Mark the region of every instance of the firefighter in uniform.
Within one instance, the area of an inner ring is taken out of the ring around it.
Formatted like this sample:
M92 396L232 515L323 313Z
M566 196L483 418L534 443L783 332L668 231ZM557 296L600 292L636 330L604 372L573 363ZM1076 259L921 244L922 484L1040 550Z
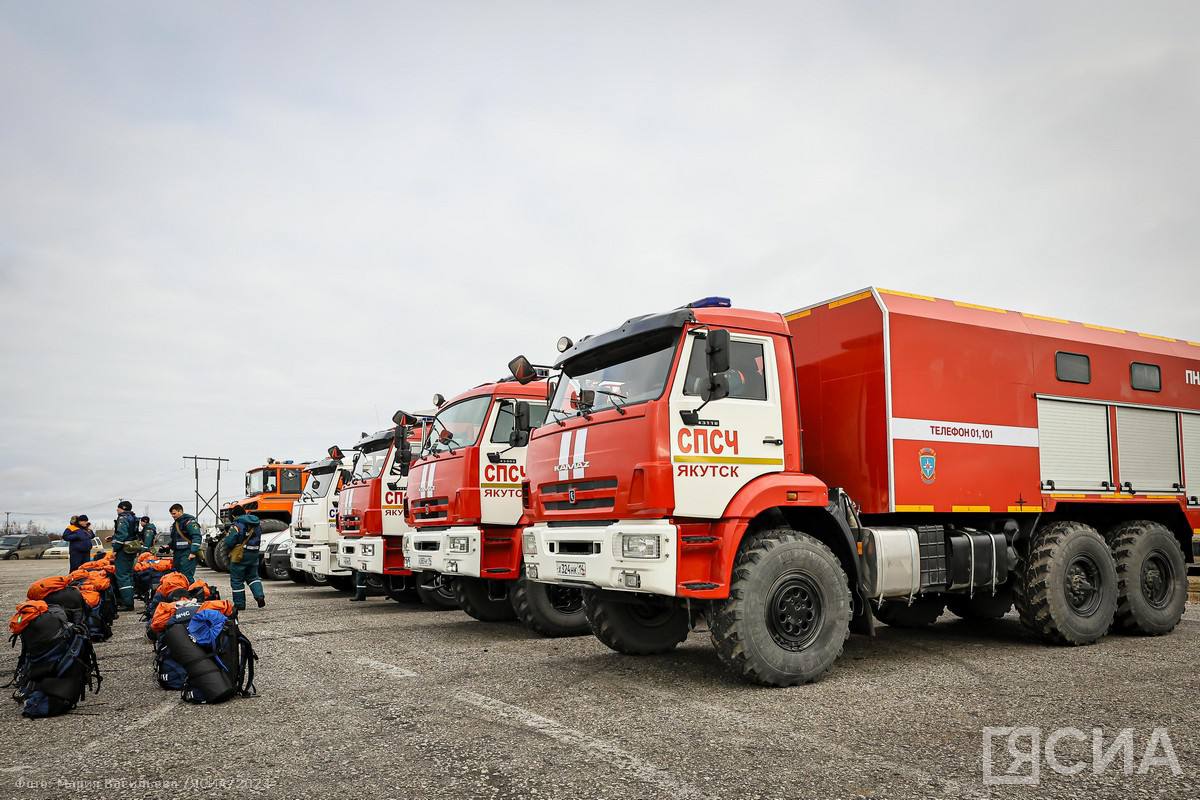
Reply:
M236 505L232 510L234 516L224 543L230 554L230 583L235 607L240 610L245 609L245 586L248 585L257 605L261 607L265 606L265 597L258 570L261 552L260 551L262 533L259 518L255 515L245 513L245 509Z
M170 529L170 545L173 562L173 569L183 574L190 583L194 582L198 556L202 541L203 533L195 517L184 512L182 504L176 503L170 507L169 512L175 521Z
M153 553L157 550L155 543L155 538L157 534L157 529L148 516L143 516L140 521L142 526L141 530L144 546Z
M134 610L133 568L137 555L144 550L138 518L132 513L131 501L121 500L117 507L118 515L114 525L114 534L112 538L117 589L120 610Z

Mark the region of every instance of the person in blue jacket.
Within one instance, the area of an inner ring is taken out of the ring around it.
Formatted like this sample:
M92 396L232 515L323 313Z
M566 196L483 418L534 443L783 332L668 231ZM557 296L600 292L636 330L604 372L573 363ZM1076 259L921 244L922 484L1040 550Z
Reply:
M198 555L202 542L203 532L194 516L185 513L181 503L174 503L168 511L175 520L170 531L170 542L174 570L184 574L190 583L194 581Z
M232 510L234 517L224 540L225 545L230 554L230 583L235 607L240 610L245 610L245 585L248 585L259 608L265 606L265 597L258 571L262 532L259 518L255 515L246 513L243 507L235 506ZM234 549L242 545L240 554Z
M63 532L62 539L69 543L69 573L74 571L91 559L92 543L93 534L83 523L89 521L86 515L72 517L71 523Z
M138 518L132 513L131 501L121 500L117 507L118 516L115 522L115 528L112 540L117 588L120 610L134 610L133 567L137 557L145 548L143 542Z

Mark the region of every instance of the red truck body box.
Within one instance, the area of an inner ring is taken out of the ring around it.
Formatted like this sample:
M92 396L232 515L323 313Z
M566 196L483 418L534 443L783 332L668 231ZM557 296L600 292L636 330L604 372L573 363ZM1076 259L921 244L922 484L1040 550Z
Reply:
M844 487L866 513L913 512L1025 513L1052 510L1058 502L1169 502L1184 505L1194 528L1200 523L1200 343L887 290L869 289L786 314L798 379L804 469L832 486ZM1139 386L1152 386L1156 371L1160 388L1134 388L1135 369Z

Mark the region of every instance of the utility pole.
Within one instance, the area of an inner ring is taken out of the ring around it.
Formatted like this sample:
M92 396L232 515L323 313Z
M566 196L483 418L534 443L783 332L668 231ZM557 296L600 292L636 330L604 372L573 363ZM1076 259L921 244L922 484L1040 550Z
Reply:
M202 457L194 455L182 457L186 460L192 460L195 474L195 515L198 521L201 513L201 503L206 510L211 510L216 521L219 521L219 492L222 463L228 462L229 459L218 457ZM216 462L216 483L215 490L212 496L206 499L201 493L199 487L199 474L198 465L199 461L210 462Z

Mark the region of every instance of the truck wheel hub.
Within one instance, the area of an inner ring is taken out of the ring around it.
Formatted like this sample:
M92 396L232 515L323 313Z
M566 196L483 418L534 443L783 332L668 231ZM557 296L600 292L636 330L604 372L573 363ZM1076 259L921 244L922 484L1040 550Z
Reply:
M777 645L786 650L796 652L807 648L817 636L823 624L823 603L820 589L812 578L802 573L791 573L780 578L772 589L766 608L770 632Z
M1162 552L1155 551L1144 561L1141 572L1141 581L1143 596L1150 605L1155 608L1163 608L1167 605L1171 595L1171 588L1173 573L1170 563Z
M1100 568L1089 555L1078 555L1069 563L1066 573L1066 592L1068 601L1074 610L1082 616L1090 616L1101 606L1100 578Z

